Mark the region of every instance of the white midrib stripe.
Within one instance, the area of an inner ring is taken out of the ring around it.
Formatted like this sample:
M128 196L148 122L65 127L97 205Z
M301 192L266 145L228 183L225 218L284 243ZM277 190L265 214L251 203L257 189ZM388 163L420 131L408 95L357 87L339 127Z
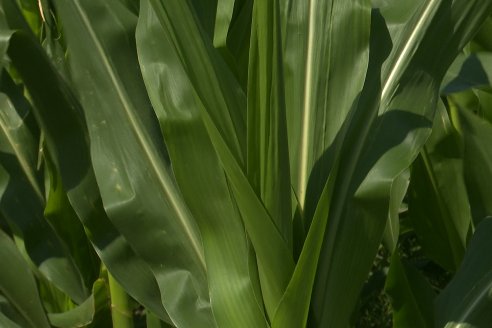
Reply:
M92 27L86 14L80 6L78 0L77 0L72 3L74 3L89 33L95 44L97 50L115 87L121 102L126 113L130 120L130 122L134 127L137 138L144 151L144 153L150 162L153 170L156 175L161 186L178 218L188 237L191 240L192 246L197 255L205 271L206 268L205 261L196 237L192 229L186 219L187 215L182 211L179 205L180 201L176 197L176 193L169 192L168 190L174 187L164 174L162 170L158 167L158 160L148 143L137 120L131 110L126 96L106 56L103 48Z
M304 97L302 117L301 144L299 171L300 173L298 178L299 190L298 195L301 211L304 209L308 169L309 145L309 132L311 127L310 124L312 112L312 85L314 49L314 34L315 22L314 18L315 10L314 0L309 0L309 15L307 57L306 64L305 80Z
M399 74L404 67L404 59L406 59L411 51L413 51L416 44L419 41L418 36L423 28L428 19L434 12L438 7L440 0L429 0L424 10L416 24L415 27L398 57L398 58L394 66L384 84L381 95L381 102L383 105L387 98L393 90L390 89L399 77Z

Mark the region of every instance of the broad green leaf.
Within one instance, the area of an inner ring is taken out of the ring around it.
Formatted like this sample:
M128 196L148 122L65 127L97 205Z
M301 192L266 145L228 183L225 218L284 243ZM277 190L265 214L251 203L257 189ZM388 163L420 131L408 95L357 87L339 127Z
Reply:
M305 219L307 228L313 216L320 195L328 176L334 157L332 145L348 113L355 103L364 83L369 57L370 1L298 1L282 1L280 10L282 18L280 23L282 27L285 88L285 102L287 109L288 136L292 183L299 202L301 212ZM345 37L349 30L351 38Z
M208 40L203 36L203 32L194 21L193 12L186 2L174 2L151 0L150 4L169 39L180 41L174 43L175 50L180 56L181 64L185 70L195 90L195 94L190 94L186 97L196 97L201 103L201 115L211 141L229 180L231 188L242 216L244 224L256 252L263 288L262 292L269 294L267 309L275 309L282 296L289 281L294 266L291 253L287 245L277 229L264 205L255 192L244 172L243 149L242 145L244 141L243 126L234 125L235 131L230 128L231 121L238 123L237 119L244 115L242 111L244 107L242 91L230 74Z
M389 270L385 286L385 290L391 298L393 310L393 323L394 327L424 327L432 328L434 320L433 316L433 304L435 296L431 286L423 275L415 268L409 264L403 262L400 258L398 251L393 253Z
M490 197L490 181L492 181L492 150L490 146L490 141L492 137L492 123L478 117L468 110L459 108L453 108L452 120L464 138L464 175L474 222L476 224L485 217L492 215L492 201Z
M39 297L35 281L30 269L28 265L25 261L8 235L0 230L0 262L5 264L0 271L0 291L33 328L50 327Z
M477 227L466 253L461 266L454 278L438 297L436 300L436 327L461 327L465 325L468 327L488 327L492 321L492 316L490 310L492 303L492 262L485 257L484 254L489 254L492 247L490 235L492 234L492 218L489 217L483 220Z
M170 320L162 305L157 283L147 264L138 257L125 240L108 219L103 209L99 192L90 161L86 127L82 118L79 105L65 82L51 65L40 45L22 31L18 31L0 42L0 49L8 49L10 58L20 74L35 104L34 112L39 123L46 135L47 147L56 167L62 178L63 186L75 211L85 226L88 235L99 256L113 274L134 298L165 320ZM18 14L10 1L4 0L1 7L9 13L9 17L16 21Z
M195 91L180 62L179 55L173 47L171 39L167 36L148 1L142 1L141 14L137 31L137 44L141 68L150 98L154 106L169 153L178 185L199 226L203 241L209 283L212 311L219 327L267 327L262 309L256 301L249 275L247 238L239 215L231 198L230 191L225 175L200 116L201 102L195 97Z
M149 265L155 276L162 295L162 302L176 325L208 327L214 325L214 319L210 310L206 270L201 237L196 224L175 183L146 93L137 62L134 34L137 18L117 1L101 3L84 0L71 2L54 1L64 27L69 54L70 72L86 115L91 141L91 155L104 206L110 219L135 250Z
M457 1L452 2L428 1L418 14L418 20L397 40L393 40L394 48L380 76L370 57L369 68L377 72L369 73L359 104L350 120L341 153L340 166L331 207L327 230L313 296L314 310L313 323L322 326L343 326L347 325L361 287L370 268L384 229L389 207L388 200L392 182L414 160L429 134L438 97L438 88L447 69L460 50L472 36L492 8L492 3L485 1ZM384 34L379 34L379 44L383 43Z
M245 165L246 145L246 99L242 89L217 51L196 16L198 9L191 6L188 1L175 2L156 0L148 1L155 11L160 23L173 41L175 46L179 51L181 61L187 74L195 88L197 94L216 126L224 137L226 143L240 165Z
M412 167L411 180L409 192L409 217L425 253L432 259L447 270L454 271L459 267L465 251L467 240L467 236L471 227L471 213L463 173L462 148L458 134L452 126L444 106L440 103L434 122L432 133L424 148Z

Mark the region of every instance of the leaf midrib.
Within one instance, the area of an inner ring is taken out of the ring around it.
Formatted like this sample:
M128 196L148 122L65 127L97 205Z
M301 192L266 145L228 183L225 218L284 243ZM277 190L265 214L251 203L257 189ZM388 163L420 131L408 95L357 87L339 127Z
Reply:
M140 145L141 145L145 156L151 164L151 167L158 179L159 185L166 196L168 197L169 203L176 214L180 223L184 229L186 234L191 242L192 247L196 254L204 270L206 270L205 259L200 249L200 245L192 229L186 219L186 215L179 206L180 201L176 197L177 194L168 191L173 188L158 166L158 161L157 157L151 149L147 141L140 125L131 110L131 106L109 62L102 45L90 23L86 14L79 4L79 0L72 1L78 11L81 18L90 36L94 43L96 50L99 55L112 83L115 87L119 99L128 117L131 124L134 128L134 132Z

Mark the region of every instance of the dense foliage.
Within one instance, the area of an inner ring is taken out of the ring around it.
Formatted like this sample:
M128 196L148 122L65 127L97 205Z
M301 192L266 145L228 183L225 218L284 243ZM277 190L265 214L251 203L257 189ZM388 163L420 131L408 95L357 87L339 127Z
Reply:
M0 281L0 327L145 327L220 328L383 327L490 327L492 322L492 197L492 1L483 0L0 0Z

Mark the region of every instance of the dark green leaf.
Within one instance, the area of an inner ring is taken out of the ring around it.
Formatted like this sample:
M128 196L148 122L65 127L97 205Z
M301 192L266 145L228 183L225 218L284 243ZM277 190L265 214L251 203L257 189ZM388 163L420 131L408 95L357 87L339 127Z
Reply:
M409 264L403 262L396 251L391 258L391 262L385 287L385 290L391 298L393 310L393 327L413 327L432 328L434 320L433 317L433 304L435 296L431 286L420 272L415 268Z
M471 227L471 213L463 175L463 169L462 148L459 137L451 124L444 106L441 104L438 108L431 135L419 157L413 165L409 195L409 215L414 229L425 252L428 256L447 270L454 271L459 267L466 247L468 233Z
M0 291L24 318L32 328L50 327L39 297L38 292L34 278L28 265L25 261L13 242L4 232L0 230L0 262L5 264L0 271Z
M436 327L460 327L464 326L469 327L488 327L492 321L492 312L489 310L492 305L492 262L485 257L484 254L489 254L492 247L491 239L492 229L492 218L485 218L478 226L465 255L462 265L454 278L450 283L438 297L436 301Z

